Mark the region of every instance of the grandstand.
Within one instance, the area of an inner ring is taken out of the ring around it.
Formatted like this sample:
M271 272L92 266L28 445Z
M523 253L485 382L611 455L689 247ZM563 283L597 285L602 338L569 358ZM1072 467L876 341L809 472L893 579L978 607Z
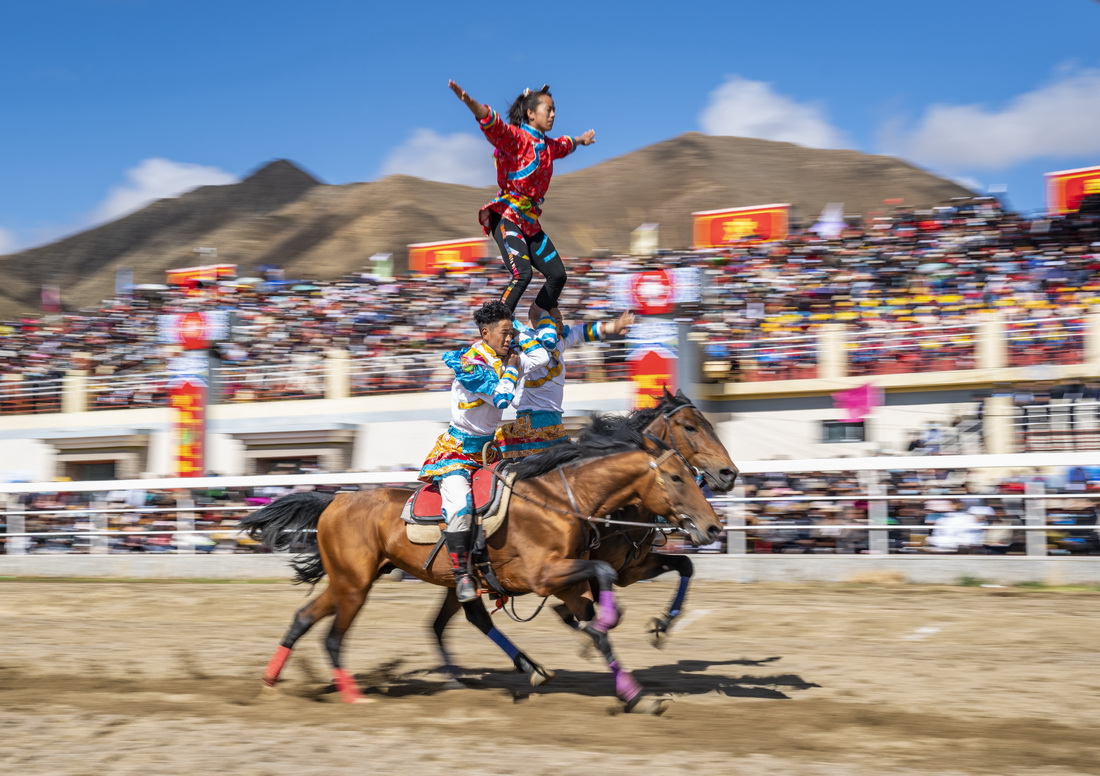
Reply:
M925 455L934 471L937 456L1100 451L1100 233L1091 214L1026 220L984 197L917 212L900 208L866 222L853 221L832 238L803 232L775 241L652 256L604 256L573 260L563 307L588 320L610 317L620 303L612 292L612 275L674 266L695 267L703 274L702 298L679 309L691 329L681 341L680 383L709 414L734 460L820 459L911 454ZM233 336L216 345L205 470L223 475L398 470L415 467L447 418L446 377L437 354L467 340L468 300L479 296L496 263L489 259L459 274L387 278L352 274L336 280L283 281L275 275L130 291L83 311L6 321L0 329L0 414L4 415L0 476L3 480L90 480L163 476L172 473L176 433L169 388L179 347L156 341L157 318L220 308L233 310ZM577 426L591 411L626 411L635 399L628 360L630 342L587 345L570 362L567 422ZM845 550L809 528L801 539L754 536L742 546L760 552L788 552L800 548ZM881 390L882 401L865 417L849 420L838 408L834 394L871 383ZM1070 478L1065 470L1043 470L1045 486L1070 494L1100 487L1086 466ZM784 487L807 498L830 499L870 483L842 478L824 488ZM987 486L1013 489L1039 474L1002 468L984 479ZM778 518L835 522L833 508L782 509ZM88 506L88 499L50 500L20 500L30 511ZM893 505L893 517L923 524L928 506ZM891 540L892 551L922 546L929 532L922 529ZM1095 541L1052 542L1050 549L1095 553ZM763 479L748 477L743 486L763 499L775 494ZM966 484L941 492L938 484L913 491L922 496L965 495ZM1068 517L1076 524L1096 522L1091 501ZM918 468L909 468L894 485L900 495L906 477L929 480ZM766 522L776 514L762 503L748 511ZM867 550L868 536L849 546ZM837 510L854 509L855 496ZM238 501L264 496L238 493Z

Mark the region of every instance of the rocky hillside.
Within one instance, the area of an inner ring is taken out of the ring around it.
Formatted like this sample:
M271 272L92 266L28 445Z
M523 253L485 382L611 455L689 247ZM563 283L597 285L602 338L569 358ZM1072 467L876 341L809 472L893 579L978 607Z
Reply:
M324 278L362 269L371 254L390 251L402 267L408 243L480 236L476 212L494 191L396 176L369 183L324 185L289 161L281 160L265 165L238 184L200 188L177 198L159 201L121 219L44 246L0 258L0 318L37 310L41 285L60 284L65 308L74 309L112 295L116 269L133 268L136 283L163 282L165 269L196 264L195 246L216 246L219 261L238 264L246 275L258 264L284 265L291 276ZM844 202L847 213L880 210L884 199L897 197L918 208L970 193L965 189L894 158L849 151L812 149L787 143L689 133L555 179L544 207L544 223L563 255L583 255L597 248L626 252L632 230L642 223L659 222L661 248L676 249L690 245L692 211L782 202L792 203L797 218L811 220L827 202Z

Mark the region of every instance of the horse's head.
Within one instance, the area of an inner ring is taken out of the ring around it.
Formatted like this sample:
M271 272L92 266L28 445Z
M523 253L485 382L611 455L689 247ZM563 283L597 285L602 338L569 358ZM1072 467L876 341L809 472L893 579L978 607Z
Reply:
M657 408L658 412L644 430L676 448L693 468L703 477L706 483L713 491L725 493L733 488L739 471L708 420L680 390L674 397L666 389L664 397Z
M699 546L717 541L723 533L722 522L695 481L693 469L676 449L655 436L645 434L643 448L649 455L648 465L652 478L639 486L640 505L656 515L664 516L672 525L685 531L693 545Z

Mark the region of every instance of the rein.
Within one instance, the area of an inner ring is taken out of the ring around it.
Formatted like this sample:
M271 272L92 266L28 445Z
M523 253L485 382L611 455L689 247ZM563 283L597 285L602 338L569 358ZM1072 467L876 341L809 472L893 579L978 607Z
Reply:
M594 523L653 529L657 527L655 523L644 523L629 521L614 520L606 517L597 517L581 513L564 473L565 466L559 466L556 470L561 478L566 490L572 509L563 509L532 498L516 491L513 483L511 487L513 497L519 498L541 508L590 523ZM656 440L666 447L665 451L656 459L650 459L649 468L657 469L660 465L674 454L679 455L678 451L667 445L661 440ZM503 484L508 485L504 477L493 468L487 468L490 473ZM671 530L681 530L670 525ZM576 464L570 463L565 465L571 466ZM658 480L660 475L658 470Z

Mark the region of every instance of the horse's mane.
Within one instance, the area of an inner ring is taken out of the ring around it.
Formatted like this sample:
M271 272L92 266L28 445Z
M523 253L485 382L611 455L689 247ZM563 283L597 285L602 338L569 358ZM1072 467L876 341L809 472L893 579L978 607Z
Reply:
M543 475L564 464L583 459L598 457L641 449L644 443L639 429L624 416L595 414L578 434L572 444L562 444L541 453L523 458L511 467L518 481Z
M630 424L639 431L643 430L659 415L673 409L691 404L690 399L679 395L674 396L666 392L655 406L633 410L626 417Z

